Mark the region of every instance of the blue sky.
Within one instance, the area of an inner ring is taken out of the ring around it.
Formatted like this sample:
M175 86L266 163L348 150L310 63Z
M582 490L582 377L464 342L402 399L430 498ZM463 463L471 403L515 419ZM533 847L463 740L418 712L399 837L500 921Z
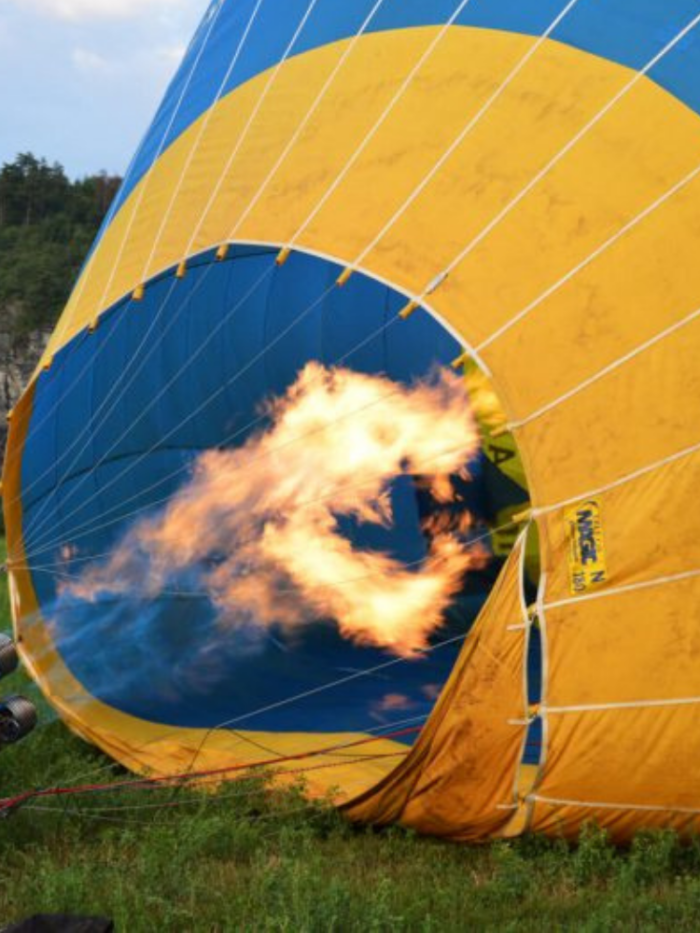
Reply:
M19 151L28 151L62 163L73 178L101 170L123 174L206 7L208 0L0 0L0 163L13 159Z

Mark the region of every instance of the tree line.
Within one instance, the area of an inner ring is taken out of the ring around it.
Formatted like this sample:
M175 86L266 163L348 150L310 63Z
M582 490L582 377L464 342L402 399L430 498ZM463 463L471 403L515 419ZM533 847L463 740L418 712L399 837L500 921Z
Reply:
M14 306L13 326L18 334L40 328L51 328L63 308L83 262L121 182L120 178L103 173L71 181L59 163L52 164L29 153L20 153L14 161L5 163L0 170L0 309Z

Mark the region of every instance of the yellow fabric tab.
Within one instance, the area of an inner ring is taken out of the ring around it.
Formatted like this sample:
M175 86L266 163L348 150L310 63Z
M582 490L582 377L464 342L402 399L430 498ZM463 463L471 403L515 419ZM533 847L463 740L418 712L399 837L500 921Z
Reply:
M416 300L412 300L407 303L399 313L399 317L403 320L407 319L420 307L420 303Z
M335 283L340 287L344 286L349 280L353 274L354 270L350 267L346 267L343 271L338 277Z

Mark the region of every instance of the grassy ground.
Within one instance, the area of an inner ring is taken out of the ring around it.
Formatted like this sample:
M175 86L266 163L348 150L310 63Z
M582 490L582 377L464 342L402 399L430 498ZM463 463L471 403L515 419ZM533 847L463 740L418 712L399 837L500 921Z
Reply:
M300 790L270 794L259 781L222 788L216 796L168 790L79 798L79 803L42 802L47 809L23 809L1 821L0 926L36 912L71 912L112 916L120 933L147 931L319 931L584 930L697 930L700 926L700 842L682 847L671 834L641 834L628 852L615 852L593 828L575 850L561 842L532 838L475 849L444 844L396 829L382 832L353 829L325 804L307 805ZM43 705L42 724L32 736L0 756L0 795L81 778L105 780L115 773L101 755L69 734ZM32 686L18 673L3 692L19 689L38 700ZM5 592L0 590L0 629L9 627Z

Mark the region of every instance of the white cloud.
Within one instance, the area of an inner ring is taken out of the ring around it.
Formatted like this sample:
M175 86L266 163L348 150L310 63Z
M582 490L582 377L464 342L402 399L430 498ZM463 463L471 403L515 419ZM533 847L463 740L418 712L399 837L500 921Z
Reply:
M104 74L110 72L112 69L109 61L97 53L87 49L77 48L70 54L74 65L79 71L86 73L99 73Z
M170 65L177 66L182 60L186 51L186 45L181 43L170 46L160 46L154 50L154 54L161 60Z
M38 12L67 20L78 21L103 18L122 19L145 15L154 12L166 12L170 10L181 10L188 0L14 0L24 8L30 7Z

